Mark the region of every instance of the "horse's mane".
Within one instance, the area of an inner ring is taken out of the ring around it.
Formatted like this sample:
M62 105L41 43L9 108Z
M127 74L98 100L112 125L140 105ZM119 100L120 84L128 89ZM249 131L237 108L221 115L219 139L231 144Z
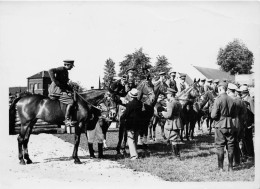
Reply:
M103 99L105 94L108 91L104 89L94 89L92 90L88 90L82 93L79 93L80 96L84 98L85 101L86 99L86 101L95 105L101 100Z

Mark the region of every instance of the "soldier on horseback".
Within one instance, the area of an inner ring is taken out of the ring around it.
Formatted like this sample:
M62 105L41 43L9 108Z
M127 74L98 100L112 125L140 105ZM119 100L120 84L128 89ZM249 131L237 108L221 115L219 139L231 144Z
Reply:
M175 71L171 71L170 74L171 77L169 77L171 78L167 80L166 83L168 86L169 87L173 89L178 92L176 81L175 82L176 72Z
M64 66L56 68L53 68L49 70L49 74L52 81L52 82L49 88L49 94L50 98L59 98L59 100L63 103L67 105L65 115L65 125L72 125L76 123L75 121L72 121L72 116L71 112L73 107L74 102L73 97L73 91L72 87L68 84L69 80L69 77L68 70L71 70L74 66L74 61L72 60L64 60Z
M122 104L124 100L122 99L127 95L126 86L125 86L127 83L127 77L125 74L121 79L114 82L110 85L108 89L109 91L112 95L112 97L116 103L118 103Z

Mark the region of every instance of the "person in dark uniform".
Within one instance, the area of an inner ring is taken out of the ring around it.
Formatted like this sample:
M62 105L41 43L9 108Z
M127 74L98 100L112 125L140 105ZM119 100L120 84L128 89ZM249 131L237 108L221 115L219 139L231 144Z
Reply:
M242 92L242 99L245 104L247 108L248 114L247 114L248 116L245 129L244 143L246 151L245 150L247 159L254 159L254 145L253 141L254 125L254 104L254 99L250 96L249 92L248 87L247 85L242 85L240 88Z
M68 71L72 69L74 66L74 60L64 60L64 66L56 68L53 68L49 70L49 74L52 81L52 82L48 90L50 98L59 98L59 99L62 103L67 104L67 106L65 116L65 125L72 125L77 122L76 121L72 121L71 111L73 107L74 100L73 99L73 91L72 87L68 84L69 80L69 75Z
M227 83L223 82L221 82L218 86L219 95L214 102L211 114L211 116L214 121L213 120L213 125L215 128L215 143L217 150L218 162L218 166L219 170L223 171L224 153L224 147L227 146L228 154L228 171L233 171L233 161L234 151L235 137L233 132L235 128L234 127L232 119L235 118L235 107L236 109L235 103L233 99L227 95L226 90L227 92Z
M134 160L138 158L138 154L136 148L138 137L138 132L140 128L140 124L142 109L142 102L137 99L138 95L138 90L135 88L134 88L128 93L130 97L130 102L126 104L126 108L124 112L121 117L121 121L125 123L125 125L127 132L127 141L128 143L131 160Z
M239 166L240 164L240 156L241 152L243 154L240 150L240 146L242 145L242 138L244 134L244 124L246 113L246 108L243 102L240 98L236 96L235 91L237 90L237 86L235 84L229 83L228 86L227 94L234 100L236 107L235 117L233 120L234 127L235 129L233 131L235 137L234 154L234 166Z
M212 85L212 81L214 80L210 79L207 79L207 82L204 86L204 92L211 91L213 90Z
M205 88L204 87L206 79L205 78L201 78L199 83L199 87L198 87L200 95L203 95L205 92Z
M215 79L213 82L213 84L212 88L215 93L218 94L218 89L219 79Z
M183 129L183 126L180 115L182 108L182 106L179 101L175 99L175 94L178 92L173 89L169 88L167 88L166 97L167 95L166 110L167 111L162 111L159 115L164 117L165 118L166 118L165 126L164 127L166 136L171 143L174 154L174 156L180 158L180 155L179 146L177 142L177 141L180 136L180 130Z
M121 79L114 82L110 85L108 89L109 91L112 95L112 97L116 103L118 103L122 104L122 100L121 98L126 96L127 94L126 89L127 77L125 74Z
M173 89L178 92L176 81L175 82L176 72L174 71L172 71L168 74L170 74L170 79L167 80L166 83L168 86L169 87Z

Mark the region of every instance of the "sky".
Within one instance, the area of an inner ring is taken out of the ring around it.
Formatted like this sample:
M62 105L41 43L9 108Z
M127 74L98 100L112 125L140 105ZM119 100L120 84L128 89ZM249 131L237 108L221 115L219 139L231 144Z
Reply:
M119 72L119 62L123 60L126 55L132 53L140 48L150 57L153 66L158 55L165 55L171 64L172 69L183 72L188 65L200 66L210 68L220 68L216 63L218 51L236 38L240 39L253 53L255 58L255 65L259 65L260 57L260 2L192 2L0 2L0 78L8 87L17 86L27 86L27 78L41 71L56 67L63 66L63 59L75 59L75 67L69 72L70 80L79 82L83 87L98 86L98 77L103 78L105 60L111 58L116 64L116 71Z

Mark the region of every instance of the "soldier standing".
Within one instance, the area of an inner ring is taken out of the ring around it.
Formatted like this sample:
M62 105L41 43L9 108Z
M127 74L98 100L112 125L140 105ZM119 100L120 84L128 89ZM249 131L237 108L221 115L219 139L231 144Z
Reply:
M203 95L205 92L205 88L204 87L206 78L205 80L205 78L201 78L199 83L199 87L198 87L200 95Z
M179 94L188 87L186 83L185 84L186 75L184 74L180 74L179 78L179 82L177 82L177 84L178 94Z
M174 156L180 158L180 153L179 146L177 142L177 141L180 136L180 130L183 129L183 125L180 116L182 106L179 101L178 101L174 98L177 91L173 90L175 89L167 88L166 97L167 95L166 110L167 111L162 111L162 112L158 114L160 115L167 119L164 127L166 136L171 143L174 154Z
M234 153L234 157L235 165L233 166L237 166L240 165L240 153L241 155L239 144L240 143L241 145L242 141L242 137L244 133L244 124L246 112L246 108L244 105L244 104L240 98L236 96L235 91L237 90L237 86L231 83L228 84L228 89L227 93L234 101L236 106L235 117L233 120L234 128L233 132L235 137Z
M170 74L170 79L167 80L166 83L168 86L168 87L173 89L178 92L176 81L175 82L176 72L174 71L172 71L168 74Z
M234 127L232 120L235 116L235 107L236 109L235 103L233 99L227 95L226 90L227 92L227 83L223 82L221 82L218 87L219 95L216 99L213 106L211 114L212 119L214 120L213 124L215 128L215 143L217 150L218 162L218 166L219 170L223 171L224 153L224 147L227 146L228 152L228 171L233 171L233 164L234 148L235 138L233 133Z
M218 89L219 79L215 79L213 82L213 84L212 88L215 93L218 94Z
M211 91L213 89L212 86L212 79L207 79L207 82L204 86L204 92Z
M246 149L246 156L251 159L254 159L254 147L253 138L254 120L254 99L250 96L248 88L248 86L244 85L240 87L240 88L242 92L242 98L246 105L248 113L248 116L245 129L245 133L244 142Z

